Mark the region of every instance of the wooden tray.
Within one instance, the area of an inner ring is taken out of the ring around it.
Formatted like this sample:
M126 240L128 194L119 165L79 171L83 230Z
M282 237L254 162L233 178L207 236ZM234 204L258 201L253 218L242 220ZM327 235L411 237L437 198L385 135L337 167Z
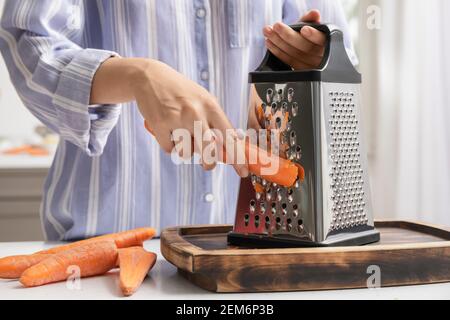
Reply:
M197 285L210 291L219 292L270 292L362 288L367 288L368 278L379 269L382 287L450 282L450 230L416 223L399 221L385 221L375 223L381 234L381 243L360 247L278 249L247 249L227 246L227 233L232 231L232 226L203 226L172 228L165 230L161 237L161 251L165 258L177 267L182 275Z

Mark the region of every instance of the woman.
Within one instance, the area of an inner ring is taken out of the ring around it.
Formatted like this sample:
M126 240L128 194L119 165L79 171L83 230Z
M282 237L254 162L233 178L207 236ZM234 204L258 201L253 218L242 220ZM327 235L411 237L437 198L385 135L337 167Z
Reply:
M212 163L201 166L175 165L168 154L173 148L172 131L180 127L192 131L194 121L202 121L204 128L222 130L247 127L249 90L247 75L262 58L267 48L282 60L296 69L315 67L321 62L326 38L314 28L305 28L298 34L287 26L302 17L303 21L319 22L322 11L324 21L335 23L346 32L346 23L338 1L268 0L130 0L126 1L54 0L8 0L5 5L0 32L0 47L19 95L29 110L62 138L46 183L41 215L46 237L50 240L69 240L149 225L160 229L171 225L217 223L230 223L234 217L239 178L229 167ZM246 166L235 164L235 169L242 178L249 174ZM143 129L144 118L154 131L155 140ZM255 113L251 104L251 122Z

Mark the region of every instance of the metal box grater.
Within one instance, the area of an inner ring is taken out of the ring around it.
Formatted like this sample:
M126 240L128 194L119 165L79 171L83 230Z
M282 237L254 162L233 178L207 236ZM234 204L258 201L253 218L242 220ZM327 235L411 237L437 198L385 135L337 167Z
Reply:
M327 35L327 46L322 64L317 70L294 71L269 52L260 67L249 76L250 83L254 84L261 102L261 123L264 129L280 130L280 156L293 161L305 170L292 188L281 187L254 176L241 181L234 231L228 235L228 242L234 245L264 247L330 246L363 245L379 241L380 237L374 226L366 155L361 124L360 90L361 78L348 57L343 40L343 33L332 25L310 25ZM298 32L305 24L290 26Z

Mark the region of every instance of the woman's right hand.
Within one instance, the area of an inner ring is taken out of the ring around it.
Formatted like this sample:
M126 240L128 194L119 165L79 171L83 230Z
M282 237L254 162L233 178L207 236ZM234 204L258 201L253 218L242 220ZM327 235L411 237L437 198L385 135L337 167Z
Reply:
M117 68L115 76L126 79L124 87L118 86L117 91L112 93L114 86L109 88L109 95L116 95L123 91L131 92L138 105L140 111L163 150L169 153L173 152L175 147L172 134L177 129L186 129L194 139L194 151L203 150L205 146L213 143L217 143L217 150L223 150L226 138L238 140L238 135L219 104L216 98L205 89L193 81L187 78L169 66L156 60L142 59L113 58L108 60L103 66L112 68L113 64L122 66ZM244 177L248 176L247 164L232 164L240 176ZM206 138L194 136L194 126L195 122L201 123L203 134L207 133ZM215 160L202 161L202 165L207 171L215 168L216 164ZM104 77L114 82L112 72L103 74L99 73L96 77L99 82ZM213 130L218 130L222 136L212 134ZM93 101L96 103L111 103L110 101L104 102ZM183 157L192 156L183 153ZM129 65L126 69L123 64ZM122 67L123 73L119 72Z

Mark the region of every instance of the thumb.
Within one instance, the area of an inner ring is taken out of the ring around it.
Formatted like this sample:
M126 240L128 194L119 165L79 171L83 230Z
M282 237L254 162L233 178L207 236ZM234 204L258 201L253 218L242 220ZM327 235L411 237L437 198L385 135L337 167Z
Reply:
M315 9L308 11L301 19L301 22L307 22L316 23L320 23L321 17L321 15L319 11Z

